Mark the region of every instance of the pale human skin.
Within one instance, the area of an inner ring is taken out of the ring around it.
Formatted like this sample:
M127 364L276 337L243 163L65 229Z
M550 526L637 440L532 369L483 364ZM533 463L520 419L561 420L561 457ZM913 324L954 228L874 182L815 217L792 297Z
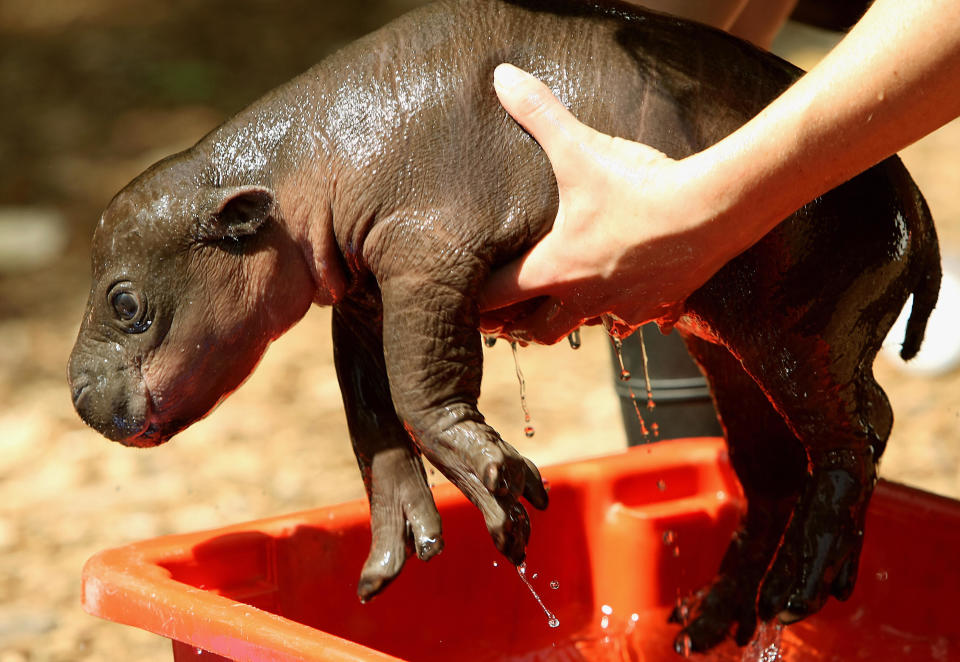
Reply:
M876 0L868 12L821 62L743 127L708 149L678 161L646 146L601 134L579 123L540 82L508 64L495 70L495 89L505 109L538 140L552 162L559 189L559 210L552 230L524 256L492 274L482 294L481 309L488 310L544 295L547 300L515 322L511 329L529 341L554 343L588 320L610 312L634 327L651 320L669 320L681 302L735 256L747 249L796 209L960 115L960 0ZM749 29L762 44L772 25L759 20ZM719 26L736 29L737 11L718 19Z
M797 4L797 0L628 0L631 4L671 14L717 27L759 46L769 49L774 37Z

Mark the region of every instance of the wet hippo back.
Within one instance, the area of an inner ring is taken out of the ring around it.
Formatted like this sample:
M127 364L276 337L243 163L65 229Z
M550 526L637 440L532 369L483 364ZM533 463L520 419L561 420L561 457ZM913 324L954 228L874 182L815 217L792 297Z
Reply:
M800 74L795 67L722 33L652 13L639 14L619 3L476 0L430 4L353 44L306 75L337 80L332 106L320 120L330 140L340 177L362 182L363 198L347 197L343 210L333 210L338 236L347 253L361 245L372 224L402 209L450 208L494 222L477 222L471 243L491 261L500 263L543 234L556 213L556 191L550 166L536 144L511 121L492 94L492 72L497 63L510 62L531 71L546 82L579 119L608 134L643 141L677 159L705 147L734 130L763 107Z

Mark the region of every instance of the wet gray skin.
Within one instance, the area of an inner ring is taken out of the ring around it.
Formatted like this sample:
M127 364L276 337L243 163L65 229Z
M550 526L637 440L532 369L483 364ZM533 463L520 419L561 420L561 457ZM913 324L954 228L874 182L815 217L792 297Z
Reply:
M580 119L608 133L646 142L676 158L704 148L742 124L798 76L793 67L715 30L609 3L520 0L452 0L423 7L362 39L262 98L188 149L157 164L130 183L110 203L94 236L91 295L68 370L74 401L82 419L111 439L133 446L156 446L204 415L248 376L270 341L299 320L311 304L332 305L335 358L352 441L371 503L372 545L358 587L362 599L372 597L398 574L410 553L427 560L443 548L441 526L418 454L423 453L477 505L498 549L518 564L531 531L521 498L542 509L548 500L537 470L487 425L476 406L483 366L475 294L491 268L520 254L546 232L556 213L557 192L549 164L540 149L503 111L492 92L492 69L509 61L543 77ZM676 323L711 382L733 462L749 499L748 511L713 584L683 612L680 642L702 651L731 635L744 644L759 618L791 621L818 610L830 595L847 598L855 580L865 512L893 415L870 370L874 355L909 293L916 296L903 354L916 353L939 285L939 257L934 229L922 198L899 161L891 159L797 212L691 296ZM486 321L510 336L510 314Z

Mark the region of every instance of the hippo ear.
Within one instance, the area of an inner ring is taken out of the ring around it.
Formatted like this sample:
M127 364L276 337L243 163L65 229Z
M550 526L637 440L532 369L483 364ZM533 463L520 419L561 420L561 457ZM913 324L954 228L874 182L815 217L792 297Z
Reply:
M217 241L227 239L236 239L256 233L263 224L273 215L275 202L274 194L267 188L256 186L216 188L211 195L205 211L201 213L198 225L198 234L200 239L208 241Z

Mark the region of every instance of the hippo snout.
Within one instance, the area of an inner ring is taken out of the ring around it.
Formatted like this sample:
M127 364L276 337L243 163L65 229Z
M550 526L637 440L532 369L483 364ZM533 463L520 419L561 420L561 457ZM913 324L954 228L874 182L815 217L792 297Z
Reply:
M149 399L143 380L136 371L107 365L81 353L75 353L70 362L68 376L74 408L86 424L110 439L131 446L155 446L163 441L150 434L150 408Z

